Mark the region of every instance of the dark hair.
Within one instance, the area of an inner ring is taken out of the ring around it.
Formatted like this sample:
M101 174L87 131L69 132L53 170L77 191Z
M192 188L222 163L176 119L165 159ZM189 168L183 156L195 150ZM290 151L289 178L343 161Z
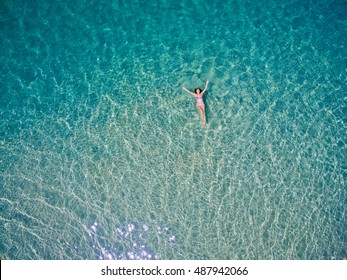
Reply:
M203 90L199 88L195 88L194 92L197 93L197 90L200 90L200 94Z

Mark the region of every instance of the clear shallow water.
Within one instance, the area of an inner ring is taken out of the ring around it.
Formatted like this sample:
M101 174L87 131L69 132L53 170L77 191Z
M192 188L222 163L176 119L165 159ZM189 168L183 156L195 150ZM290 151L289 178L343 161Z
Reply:
M234 1L217 1L105 1L66 1L58 4L21 1L1 1L0 128L0 187L0 258L15 259L274 259L342 259L347 257L346 185L347 173L346 25L347 5L345 1ZM183 83L187 88L202 87L207 79L212 82L205 97L208 126L203 129L193 98L181 90Z

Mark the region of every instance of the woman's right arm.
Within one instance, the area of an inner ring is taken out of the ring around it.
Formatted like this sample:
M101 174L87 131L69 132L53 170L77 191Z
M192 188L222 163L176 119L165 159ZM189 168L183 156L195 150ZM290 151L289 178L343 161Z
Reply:
M195 93L191 92L188 90L183 86L182 89L194 96L195 96Z

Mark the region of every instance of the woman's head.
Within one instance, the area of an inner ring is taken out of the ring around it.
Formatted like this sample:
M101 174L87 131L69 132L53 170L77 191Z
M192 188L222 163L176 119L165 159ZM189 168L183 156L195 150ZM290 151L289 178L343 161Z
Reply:
M201 94L202 90L203 89L197 88L195 88L194 92L197 94Z

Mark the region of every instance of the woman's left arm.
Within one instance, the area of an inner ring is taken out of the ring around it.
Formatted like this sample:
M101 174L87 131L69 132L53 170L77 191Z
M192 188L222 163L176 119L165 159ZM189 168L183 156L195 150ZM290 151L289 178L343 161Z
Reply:
M204 90L203 89L202 94L204 94L207 89L209 82L210 81L206 81L206 84Z

